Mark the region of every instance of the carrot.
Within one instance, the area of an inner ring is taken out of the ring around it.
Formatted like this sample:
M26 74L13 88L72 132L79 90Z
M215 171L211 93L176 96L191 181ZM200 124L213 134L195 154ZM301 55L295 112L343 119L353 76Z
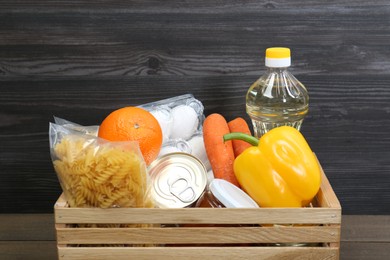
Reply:
M228 126L231 133L235 132L239 132L244 133L251 135L251 132L247 123L243 118L239 117L238 117L233 120L229 122L228 121ZM240 140L232 140L233 149L235 157L236 157L242 153L247 148L252 146L252 145L244 141Z
M223 179L230 182L239 187L239 184L235 176L233 168L233 163L235 158L231 141L224 142L223 137L225 134L229 133L229 128L227 123L224 117L219 114L215 113L206 117L203 126L203 133L204 141L206 152L212 168L215 178Z

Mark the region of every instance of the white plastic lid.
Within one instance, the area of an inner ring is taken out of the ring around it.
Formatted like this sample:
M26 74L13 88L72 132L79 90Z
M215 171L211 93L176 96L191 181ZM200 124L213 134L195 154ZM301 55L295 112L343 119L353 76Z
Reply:
M213 195L227 208L259 208L256 202L248 195L242 190L231 183L225 180L221 179L213 179L210 184L209 188Z
M270 67L289 67L291 64L291 53L289 48L281 47L271 47L273 48L268 48L266 49L265 60L265 66Z

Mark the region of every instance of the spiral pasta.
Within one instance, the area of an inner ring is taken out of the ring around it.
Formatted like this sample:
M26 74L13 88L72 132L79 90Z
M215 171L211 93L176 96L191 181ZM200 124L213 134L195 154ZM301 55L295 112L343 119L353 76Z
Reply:
M117 207L152 207L153 204L148 195L148 181L145 164L137 150L105 142L99 143L99 140L77 135L66 135L55 145L53 150L55 159L53 164L60 180L61 185L69 203L70 207L98 207L102 208Z

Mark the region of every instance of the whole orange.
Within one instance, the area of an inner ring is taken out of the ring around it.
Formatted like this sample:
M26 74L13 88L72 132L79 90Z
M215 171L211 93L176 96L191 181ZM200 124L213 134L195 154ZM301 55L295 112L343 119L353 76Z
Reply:
M99 128L98 136L109 141L138 141L141 152L147 165L149 165L152 161L156 159L160 151L162 143L162 130L156 118L151 113L144 109L137 107L125 107L114 111L111 113L104 119Z

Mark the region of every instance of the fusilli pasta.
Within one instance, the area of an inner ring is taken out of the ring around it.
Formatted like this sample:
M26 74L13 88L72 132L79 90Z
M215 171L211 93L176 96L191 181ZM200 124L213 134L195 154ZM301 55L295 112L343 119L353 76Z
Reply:
M56 158L53 162L54 167L59 177L61 185L71 207L98 207L102 208L117 207L153 207L153 204L148 195L148 181L146 167L142 158L135 150L120 146L114 145L108 142L100 142L87 137L84 138L76 135L65 135L61 141L54 146L54 154Z

